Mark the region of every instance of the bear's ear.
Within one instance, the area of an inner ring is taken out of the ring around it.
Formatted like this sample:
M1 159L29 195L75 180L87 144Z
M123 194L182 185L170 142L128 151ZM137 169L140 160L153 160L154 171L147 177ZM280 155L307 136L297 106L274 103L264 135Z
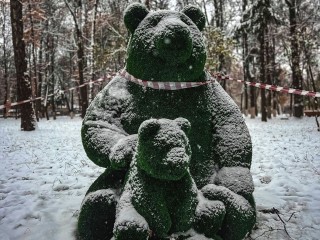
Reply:
M130 4L126 9L124 13L124 21L125 25L130 32L132 34L138 26L142 20L146 17L149 12L145 6L139 3L132 3L134 4Z
M151 119L144 121L140 126L138 132L139 139L140 138L151 138L157 133L160 128L160 124L158 120L156 119Z
M187 5L187 6L183 8L181 12L188 16L195 24L199 29L201 31L204 29L205 25L205 16L201 10L198 7L190 5Z
M179 117L181 118L176 118L175 121L176 121L178 126L184 131L186 135L188 135L191 128L191 124L190 123L187 119L183 118Z

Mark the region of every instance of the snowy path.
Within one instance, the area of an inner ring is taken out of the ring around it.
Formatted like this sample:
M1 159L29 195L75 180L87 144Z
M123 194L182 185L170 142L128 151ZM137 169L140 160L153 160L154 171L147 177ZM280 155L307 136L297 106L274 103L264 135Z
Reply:
M19 132L19 120L0 120L0 145L2 150L0 154L1 165L0 170L0 239L49 240L72 239L77 215L81 202L88 187L99 175L102 171L87 159L80 140L80 133L81 119L69 120L69 118L59 118L55 121L41 121L37 130L33 132Z
M61 117L54 121L41 120L35 132L20 132L19 127L20 121L12 119L0 119L0 240L42 240L65 240L74 239L73 234L80 205L86 191L92 182L99 176L103 169L96 166L87 159L82 146L80 136L81 118L72 119ZM286 222L286 229L292 239L315 240L320 238L320 133L316 131L314 118L294 119L288 120L275 119L263 124L259 119L246 119L253 141L253 159L252 172L256 188L255 193L257 209L262 210L275 208L280 211L280 216L285 222L292 215L290 221ZM290 239L284 230L284 226L277 214L263 213L259 211L257 229L251 234L251 239Z
M255 197L258 210L265 209L275 208L280 211L280 217L286 224L286 230L292 239L312 240L316 240L320 239L320 132L316 132L316 124L314 118L307 118L299 119L290 118L290 120L273 119L266 124L256 120L246 119L247 124L249 128L253 143L253 164L251 170L254 179L255 187ZM258 212L258 229L251 237L254 239L290 239L284 230L284 225L276 214L264 214ZM286 222L290 217L290 221Z

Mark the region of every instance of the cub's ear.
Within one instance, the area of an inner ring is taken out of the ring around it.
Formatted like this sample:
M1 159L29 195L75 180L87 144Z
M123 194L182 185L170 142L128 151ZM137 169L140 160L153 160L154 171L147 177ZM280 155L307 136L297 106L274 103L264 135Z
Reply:
M146 120L143 122L141 124L138 131L138 137L141 139L150 139L154 137L160 128L160 124L158 120L156 119L148 119L150 120Z
M191 124L190 123L187 119L183 118L179 117L181 118L177 118L174 120L180 128L184 131L187 136L188 136L189 132L191 128Z
M149 12L145 6L139 3L132 3L134 4L130 4L126 9L124 13L124 22L126 27L130 32L132 34L138 26L140 23L146 16Z
M204 29L205 25L205 16L201 10L198 7L190 5L187 5L187 6L183 8L181 12L188 16L195 24L199 29L201 31Z

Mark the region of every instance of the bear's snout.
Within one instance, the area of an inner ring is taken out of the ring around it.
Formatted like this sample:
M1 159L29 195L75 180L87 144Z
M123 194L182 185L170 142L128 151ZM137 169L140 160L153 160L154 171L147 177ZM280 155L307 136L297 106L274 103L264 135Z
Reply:
M189 157L186 152L186 149L182 147L174 147L176 148L172 148L167 154L166 158L166 162L170 162L173 165L188 166L189 161Z
M177 180L184 176L187 172L189 166L190 158L186 152L186 149L182 147L175 147L170 150L167 154L163 165L166 170L167 174L167 178L169 175L172 180Z
M155 36L155 45L158 55L169 64L183 63L190 58L192 51L193 46L191 34L188 26L182 21L176 17L170 17L172 18L167 18L161 21L158 25L158 30Z

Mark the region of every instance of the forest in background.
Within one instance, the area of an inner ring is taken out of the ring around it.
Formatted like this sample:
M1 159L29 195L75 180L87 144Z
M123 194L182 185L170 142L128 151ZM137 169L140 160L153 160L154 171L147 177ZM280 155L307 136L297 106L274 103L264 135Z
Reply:
M189 3L199 6L205 14L207 24L203 33L207 44L207 58L206 69L247 81L271 84L316 92L320 90L320 0L175 0L143 0L139 1L121 0L58 0L54 1L44 0L0 0L0 104L9 107L1 109L3 117L9 116L9 112L19 112L22 118L29 118L25 123L55 116L62 112L70 114L79 113L83 117L90 101L117 72L125 66L126 46L129 39L129 35L123 23L123 13L128 4L135 2L142 2L152 11L162 9L180 10ZM260 112L262 121L265 121L278 113L286 111L297 117L302 117L305 109L317 110L320 106L315 98L268 91L230 81L220 81L221 85L236 102L244 114L254 117ZM35 98L40 98L35 101L9 108L10 103ZM98 79L104 79L104 81L94 81ZM21 129L32 130L25 127ZM84 87L78 87L87 83Z

